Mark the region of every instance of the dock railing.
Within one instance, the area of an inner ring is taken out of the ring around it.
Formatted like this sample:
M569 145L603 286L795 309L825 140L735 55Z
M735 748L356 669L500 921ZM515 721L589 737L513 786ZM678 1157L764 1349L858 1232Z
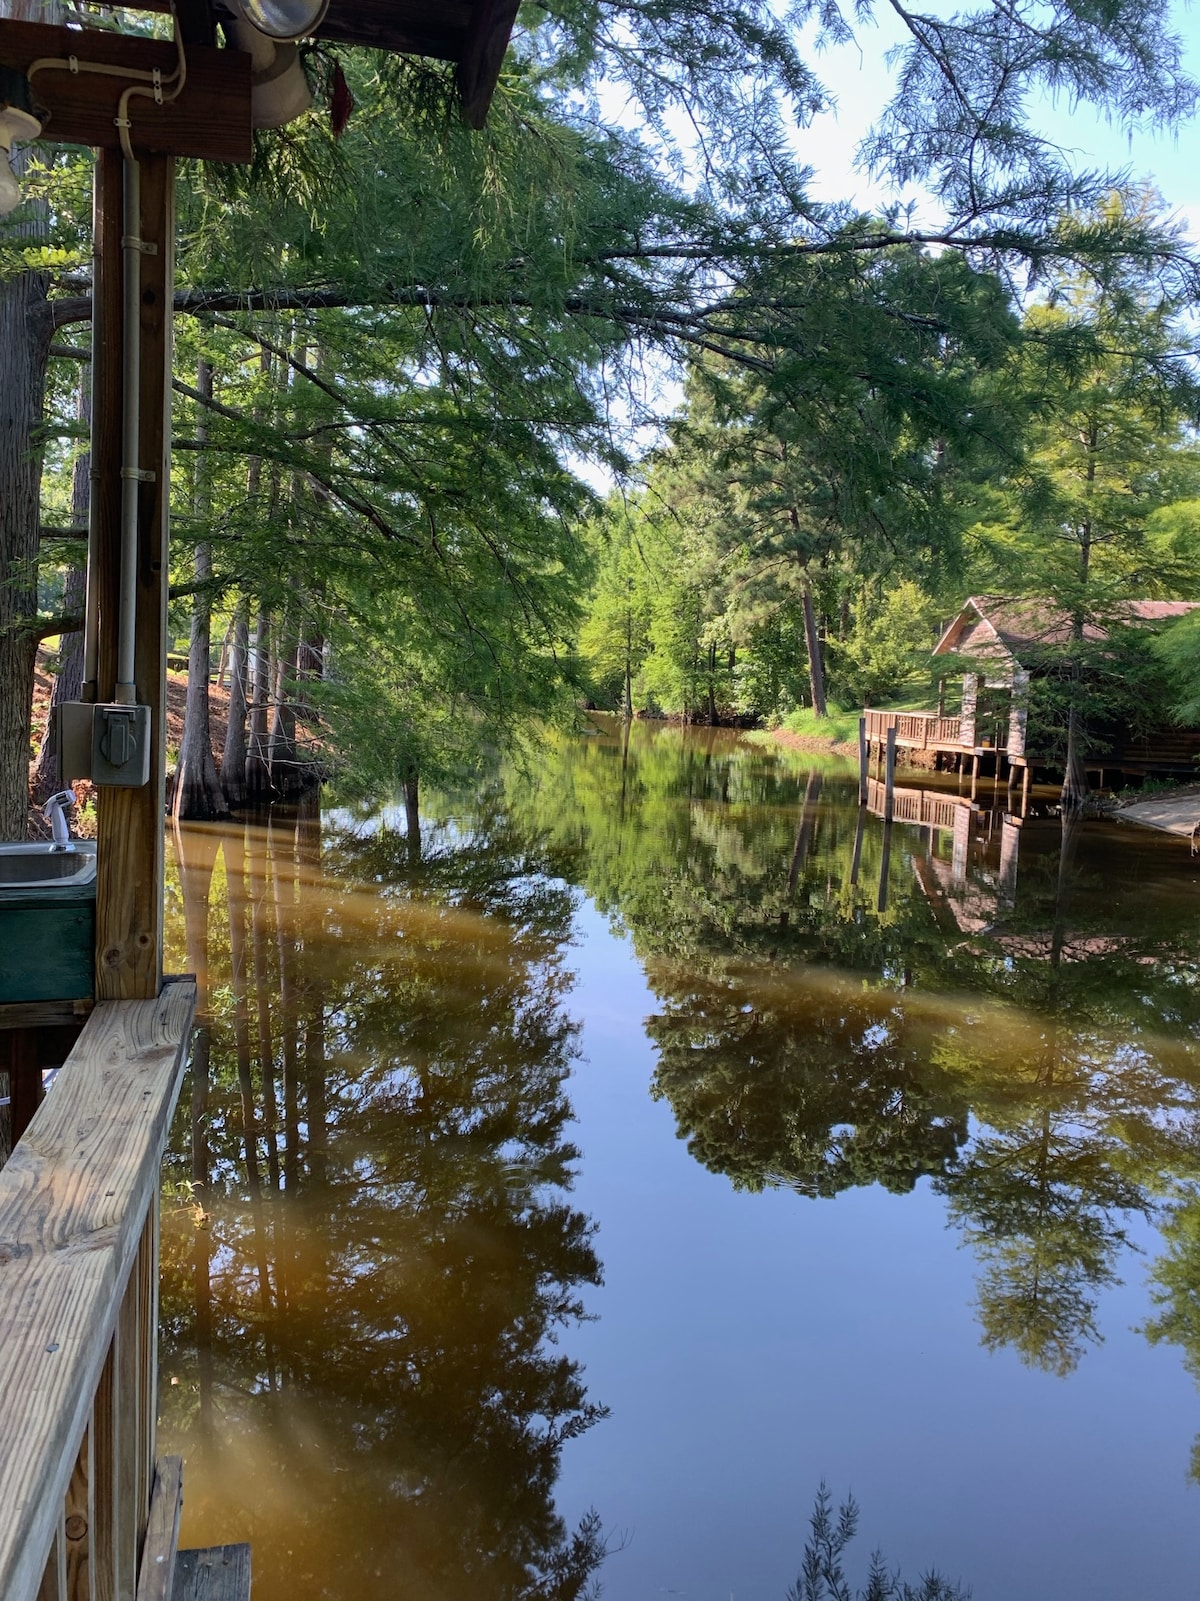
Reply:
M924 750L960 748L962 735L962 719L958 716L946 716L933 712L915 712L865 709L866 737L871 744L885 744L889 730L894 727L896 731L896 741L899 746Z
M5 1601L169 1601L181 1494L178 1458L156 1463L159 1168L183 1072L196 1000L194 982L169 981L158 1000L105 1002L98 1005L0 1176L0 1596Z

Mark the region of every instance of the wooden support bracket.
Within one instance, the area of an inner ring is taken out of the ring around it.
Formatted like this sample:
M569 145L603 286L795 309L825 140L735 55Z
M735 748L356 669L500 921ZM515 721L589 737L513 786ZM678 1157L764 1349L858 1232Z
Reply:
M138 96L131 102L132 140L138 151L246 164L252 159L250 57L242 51L187 47L187 83L178 98L160 106L150 97ZM0 63L26 72L35 61L48 59L89 62L169 76L177 67L174 44L99 30L0 20ZM68 67L37 71L32 81L33 101L51 113L43 131L47 140L119 149L119 135L114 120L125 83L119 77L74 72Z

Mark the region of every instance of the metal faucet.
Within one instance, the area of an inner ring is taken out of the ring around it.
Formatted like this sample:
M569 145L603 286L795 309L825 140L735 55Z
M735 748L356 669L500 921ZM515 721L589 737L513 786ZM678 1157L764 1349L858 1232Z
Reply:
M67 808L76 805L76 797L73 789L67 788L53 794L43 807L43 816L51 829L53 839L52 852L73 850L67 819L65 813Z

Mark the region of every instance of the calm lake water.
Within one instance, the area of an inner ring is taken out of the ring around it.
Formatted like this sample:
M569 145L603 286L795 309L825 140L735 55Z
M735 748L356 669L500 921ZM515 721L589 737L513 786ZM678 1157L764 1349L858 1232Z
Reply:
M875 1545L911 1579L930 1566L972 1585L976 1601L1142 1601L1200 1596L1200 863L1185 843L1102 821L1067 834L1053 815L1014 819L943 789L936 829L860 814L852 772L718 734L615 725L550 744L531 773L500 775L469 805L430 795L419 841L404 838L403 810L183 833L169 911L169 964L205 977L208 1008L169 1150L163 1232L162 1443L186 1454L184 1544L253 1541L256 1601L476 1601L577 1595L601 1542L600 1584L611 1601L782 1601L801 1560L810 1505L821 1480L862 1505L858 1577Z

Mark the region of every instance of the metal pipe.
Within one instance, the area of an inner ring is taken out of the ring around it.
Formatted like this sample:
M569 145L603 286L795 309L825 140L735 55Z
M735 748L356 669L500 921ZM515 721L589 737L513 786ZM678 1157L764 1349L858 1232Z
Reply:
M98 555L100 530L99 409L92 403L90 419L90 473L85 590L82 701L95 703L97 696L99 621ZM93 298L93 311L91 331L91 372L94 385L103 346L104 330L101 325L101 298L97 293ZM99 178L97 173L93 233L93 285L99 284L98 247L100 232L98 210Z
M136 159L127 154L123 166L123 296L121 522L117 666L114 700L119 704L135 704L135 629L138 541L138 506L140 475L140 325L141 303L140 170Z

